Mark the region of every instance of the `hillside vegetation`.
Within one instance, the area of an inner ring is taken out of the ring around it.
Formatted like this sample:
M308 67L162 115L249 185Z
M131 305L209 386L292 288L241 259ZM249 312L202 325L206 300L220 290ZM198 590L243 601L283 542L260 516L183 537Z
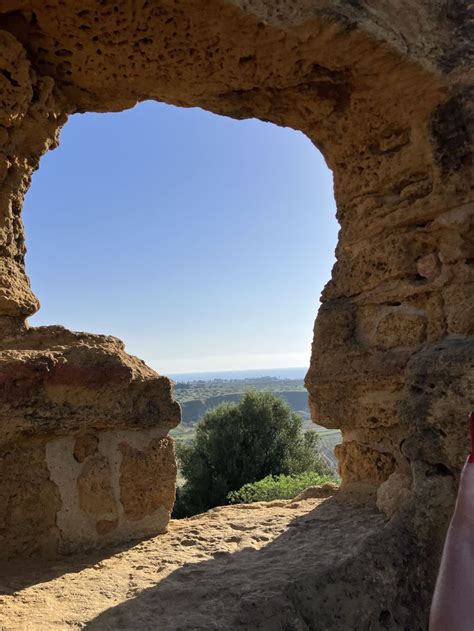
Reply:
M328 475L324 475L314 471L307 471L302 473L289 475L280 474L276 476L270 475L253 483L244 484L239 490L228 493L227 498L230 504L247 503L251 503L263 501L270 501L278 499L291 499L296 497L300 493L313 486L320 486L326 484L334 484L334 479Z
M271 377L259 377L240 379L219 379L184 382L177 382L174 387L174 397L180 403L182 410L182 423L171 432L178 444L186 444L195 437L196 426L199 420L210 410L222 403L228 402L239 403L245 392L251 389L276 394L286 402L303 420L303 428L316 430L321 439L321 451L330 467L336 472L336 461L334 455L334 446L340 442L340 432L336 430L329 430L312 423L308 403L308 395L302 379L295 379Z
M331 471L320 451L320 438L315 430L303 430L301 419L282 398L272 393L248 390L239 403L223 403L207 412L197 425L195 438L188 443L177 445L177 458L185 483L177 490L173 516L178 518L191 516L211 508L228 503L228 494L241 489L244 485L262 480L268 476L291 475L309 472L316 472L323 476L331 477Z

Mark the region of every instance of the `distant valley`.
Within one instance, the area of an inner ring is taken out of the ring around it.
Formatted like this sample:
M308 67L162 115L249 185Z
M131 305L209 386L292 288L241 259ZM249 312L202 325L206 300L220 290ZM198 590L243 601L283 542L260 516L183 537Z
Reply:
M321 438L323 454L332 467L336 469L336 463L334 455L334 446L340 442L340 432L336 430L329 430L312 423L308 403L308 394L301 378L281 378L268 376L247 378L180 381L175 383L174 390L174 397L180 403L182 411L182 423L171 433L178 442L185 442L191 440L194 436L196 424L208 410L224 402L239 402L246 390L251 389L271 392L279 396L287 402L291 409L297 413L302 419L304 429L312 429L317 431Z

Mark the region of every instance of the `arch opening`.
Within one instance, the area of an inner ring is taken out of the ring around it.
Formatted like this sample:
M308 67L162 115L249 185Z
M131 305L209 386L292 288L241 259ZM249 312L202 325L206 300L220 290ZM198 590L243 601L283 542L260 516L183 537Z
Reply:
M29 320L30 327L59 323L73 330L104 331L123 339L130 354L137 355L162 374L308 367L312 325L320 292L330 276L337 232L331 174L310 142L299 133L254 120L236 121L197 110L186 110L149 102L121 114L73 116L62 133L60 148L45 157L25 201L24 219L28 245L26 268L41 303L41 310ZM315 295L308 295L307 286L312 283Z
M300 134L255 120L235 121L197 110L183 110L150 102L122 114L74 116L62 132L60 147L45 158L24 203L25 232L28 240L27 271L42 305L40 311L28 321L33 328L60 322L70 330L106 331L124 341L127 352L144 360L151 368L178 381L173 395L181 405L182 423L171 434L181 446L193 440L197 423L207 410L225 401L239 401L248 388L277 392L303 419L303 431L317 430L325 474L338 475L333 449L340 439L340 432L312 425L303 379L309 367L312 324L317 306L314 302L330 275L337 232L331 174L312 144ZM198 387L188 380L208 381ZM307 293L308 284L314 286L314 296ZM178 482L185 482L178 471Z

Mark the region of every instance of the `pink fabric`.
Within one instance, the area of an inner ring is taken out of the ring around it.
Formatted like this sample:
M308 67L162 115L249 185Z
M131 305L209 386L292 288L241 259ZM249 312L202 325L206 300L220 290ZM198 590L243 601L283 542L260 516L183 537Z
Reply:
M471 453L468 460L468 463L474 464L474 411L471 411L470 415L469 416L470 427L471 437Z

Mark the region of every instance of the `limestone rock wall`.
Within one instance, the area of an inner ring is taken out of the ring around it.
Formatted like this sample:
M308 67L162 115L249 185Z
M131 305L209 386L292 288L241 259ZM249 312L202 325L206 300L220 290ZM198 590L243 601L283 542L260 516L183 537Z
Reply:
M166 433L180 421L179 405L172 400L170 382L166 378L157 376L139 360L126 354L120 341L111 337L70 333L61 327L45 327L26 331L23 335L6 338L0 342L0 558L41 554L49 556L164 532L174 503L176 470L173 441Z
M135 409L136 384L160 382L150 372L144 381L97 369L94 343L86 353L78 339L64 330L58 333L59 354L71 352L81 369L74 369L88 385L78 391L66 385L69 369L56 368L58 384L41 382L54 346L48 335L32 352L28 340L43 335L24 329L24 318L39 308L24 270L24 239L20 215L22 199L41 154L58 143L58 129L75 112L121 110L147 98L184 106L197 106L237 118L256 117L303 131L323 153L333 172L340 230L336 262L316 321L311 366L306 379L314 420L325 426L341 428L344 441L337 451L344 485L378 488L378 506L388 519L387 555L398 559L399 548L388 543L403 535L416 568L400 564L400 585L424 585L422 608L428 603L440 546L455 495L457 477L469 445L464 419L473 402L473 308L474 258L472 189L472 6L452 0L391 0L380 4L366 0L206 0L115 2L85 0L80 4L58 0L4 0L0 8L1 165L0 224L0 308L3 336L12 342L0 353L7 364L14 358L15 368L7 368L0 404L5 408L0 422L13 445L27 437L58 436L74 451L69 435L92 434L101 446L108 441L97 434L117 422L120 430L145 431L168 422L156 412L164 400L171 406L169 392L145 394ZM42 395L13 418L10 409L16 376L17 370L32 392L40 380ZM61 498L39 446L35 456L51 515L59 509ZM110 471L91 454L92 464L77 472L80 488L87 489L87 467L95 466L104 479L116 479L115 465L109 461ZM98 382L114 393L106 406L93 394ZM134 458L133 441L119 450L122 458ZM63 424L64 396L72 398ZM115 521L111 509L97 521ZM116 347L109 352L129 363ZM43 518L41 528L48 529L52 518ZM150 396L155 403L148 408L144 401Z

